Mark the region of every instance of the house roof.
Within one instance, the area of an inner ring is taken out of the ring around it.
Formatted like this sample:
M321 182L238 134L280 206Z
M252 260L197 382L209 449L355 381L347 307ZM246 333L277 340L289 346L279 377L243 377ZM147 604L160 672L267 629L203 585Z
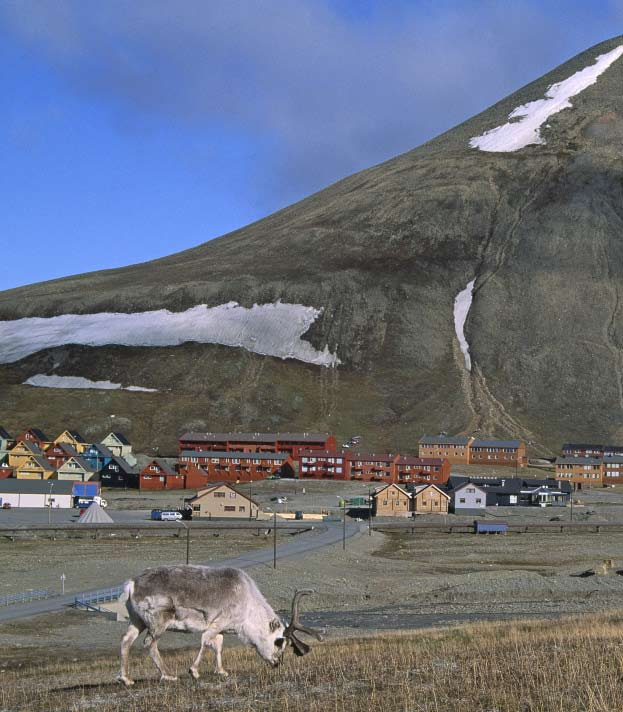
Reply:
M412 456L400 456L397 462L398 465L433 465L441 466L444 461L442 458L423 458Z
M22 465L14 468L18 470L26 466L29 462L33 462L39 467L40 467L46 471L52 471L55 469L48 460L42 455L31 455L27 461Z
M303 433L240 433L232 432L226 433L192 432L183 433L179 441L218 442L232 441L235 442L273 442L277 441L286 442L291 441L314 442L324 442L330 437L330 433L311 433L307 432Z
M621 445L605 445L603 449L604 453L609 453L622 454L623 452L623 446Z
M86 441L78 431L74 430L66 429L58 436L57 440L66 434L70 436L74 441L82 443L86 443Z
M565 450L603 450L604 446L602 444L572 443L564 443L562 449Z
M34 455L39 455L44 454L40 447L36 444L29 441L18 441L9 453L19 448L24 448Z
M57 447L63 450L64 453L69 457L77 457L78 453L74 446L68 443L61 442L59 443L52 443L45 451L46 455L50 452Z
M91 473L95 472L94 467L86 460L81 456L77 455L72 457L60 466L59 466L58 470L64 469L69 463L73 461L77 463L85 472L89 472Z
M178 474L172 466L163 459L159 458L155 458L150 461L144 468L142 468L141 472L146 472L150 466L156 463L166 475L176 476Z
M259 508L260 506L258 502L249 497L242 491L226 483L219 483L199 490L195 496L185 501L189 503L195 502L213 491L223 488L231 490L251 503Z
M37 428L31 428L24 431L25 433L29 432L33 434L34 436L40 440L45 441L49 441L47 437L43 431Z
M495 447L518 448L522 444L520 440L474 440L471 445L471 447Z
M419 495L421 493L425 490L431 488L436 490L442 495L448 499L450 499L450 495L448 494L440 488L433 484L420 484L412 487L412 491L415 496Z
M205 451L183 450L180 457L206 457L224 459L249 459L260 460L269 459L286 460L290 458L289 453L252 453L237 451Z
M422 444L432 443L430 444L453 445L466 445L473 439L470 437L463 437L433 436L427 436L425 435L420 438L419 443Z
M54 480L34 480L10 478L0 479L0 494L13 494L17 493L24 494L48 494L52 487L52 496L55 494L72 494L73 482Z
M608 456L604 456L603 461L604 464L619 464L623 463L623 455L606 455Z
M397 489L411 499L412 494L403 487L395 483L390 483L382 487L378 488L374 491L373 496L374 497L380 496L385 490L392 487Z
M92 456L89 451L94 450L98 452L101 457L112 458L113 454L111 450L105 445L101 443L90 443L83 453L83 457L85 453L89 453L89 456Z
M480 485L474 482L468 480L459 484L453 488L453 492L457 492L462 489L468 486L474 487L480 490L481 492L486 494L487 488Z
M398 455L389 453L390 454L383 454L354 452L349 454L351 461L366 462L394 462L398 457Z
M126 445L131 445L131 444L128 439L127 439L123 433L117 431L113 431L106 436L107 437L108 437L112 436L120 442L121 444Z
M584 464L598 465L602 463L602 458L578 457L569 457L560 457L556 458L555 463L556 465L561 464L571 464L586 465Z
M139 468L131 465L123 458L119 456L112 456L110 462L102 469L107 470L111 464L116 464L121 470L127 474L138 474Z

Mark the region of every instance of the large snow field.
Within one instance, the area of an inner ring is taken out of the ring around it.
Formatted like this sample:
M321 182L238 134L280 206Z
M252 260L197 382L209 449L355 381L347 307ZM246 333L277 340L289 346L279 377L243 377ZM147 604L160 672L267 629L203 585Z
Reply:
M331 354L327 346L321 351L301 339L322 311L310 306L278 302L245 308L234 302L212 307L199 305L182 312L163 310L133 313L66 314L49 318L31 317L10 321L0 321L0 363L11 363L44 349L73 344L92 346L116 345L157 347L178 345L188 342L208 343L243 348L254 353L286 359L290 358L321 366L337 366L340 362L336 354Z
M114 383L108 380L102 381L94 381L81 377L38 374L27 379L23 384L37 387L77 389L124 390L142 392L157 392L157 389L148 388L137 386L123 386L119 383Z
M539 99L517 107L509 115L509 119L520 119L519 121L509 122L470 139L470 146L487 152L513 152L532 144L546 144L540 133L540 128L550 116L572 106L569 99L578 94L596 82L599 76L615 61L623 54L623 44L610 52L597 56L594 64L579 71L565 80L550 86L546 92L544 99Z

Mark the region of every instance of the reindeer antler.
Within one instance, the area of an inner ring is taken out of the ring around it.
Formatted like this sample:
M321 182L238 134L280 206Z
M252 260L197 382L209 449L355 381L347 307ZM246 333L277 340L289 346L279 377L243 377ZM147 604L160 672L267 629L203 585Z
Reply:
M315 630L302 625L299 620L299 602L301 597L315 593L310 589L296 590L292 602L292 610L291 619L288 625L284 631L284 636L290 640L294 649L295 654L299 656L307 654L312 648L294 634L299 631L315 638L322 642L322 637L320 633Z

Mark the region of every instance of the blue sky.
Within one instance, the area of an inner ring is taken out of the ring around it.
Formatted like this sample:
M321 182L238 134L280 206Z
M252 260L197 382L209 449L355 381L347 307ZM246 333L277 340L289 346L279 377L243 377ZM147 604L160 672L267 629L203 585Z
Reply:
M479 111L591 45L622 33L623 0L566 1L338 0L105 0L0 0L0 73L2 92L0 119L0 253L12 259L0 269L0 290L75 273L120 266L177 252L252 222L351 173L416 146Z

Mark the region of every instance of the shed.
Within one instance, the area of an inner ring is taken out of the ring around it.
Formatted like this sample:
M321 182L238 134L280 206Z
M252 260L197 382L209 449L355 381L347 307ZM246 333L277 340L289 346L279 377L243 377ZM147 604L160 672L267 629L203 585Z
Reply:
M14 478L0 480L0 505L7 503L14 507L29 507L42 508L50 505L54 508L71 508L73 504L72 489L73 483L54 480L22 480Z

